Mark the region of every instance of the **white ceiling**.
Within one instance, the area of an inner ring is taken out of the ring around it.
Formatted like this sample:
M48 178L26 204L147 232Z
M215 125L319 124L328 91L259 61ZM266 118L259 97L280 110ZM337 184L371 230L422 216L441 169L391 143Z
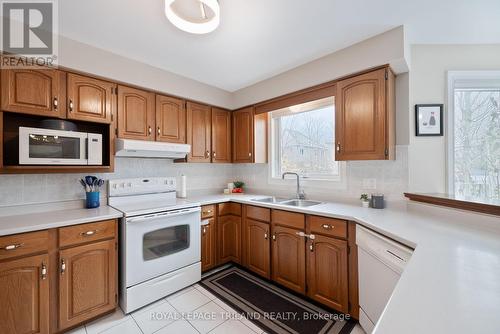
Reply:
M192 35L181 31L172 26L164 16L163 0L59 0L59 34L184 76L232 92L250 85L370 37L404 24L410 43L442 43L446 44L473 43L500 43L500 0L279 0L219 0L221 8L221 26L214 32L207 35Z

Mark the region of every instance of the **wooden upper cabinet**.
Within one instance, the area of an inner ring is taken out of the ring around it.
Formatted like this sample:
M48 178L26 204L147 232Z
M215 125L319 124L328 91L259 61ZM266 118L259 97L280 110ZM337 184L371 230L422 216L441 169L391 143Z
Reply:
M217 224L217 242L218 252L217 263L220 264L226 263L232 261L238 263L241 261L241 217L230 215L218 217Z
M156 140L161 141L175 143L186 143L186 116L185 101L181 99L160 95L156 95Z
M248 107L233 112L233 163L267 163L268 121L268 113L254 114L254 107Z
M239 110L233 112L233 162L238 163L251 163L254 161L253 156L254 130L253 126L254 126L253 118L254 116L253 107L250 107Z
M209 106L191 102L187 102L187 144L191 144L191 151L186 158L190 162L211 162L211 109Z
M231 113L230 111L217 108L212 108L212 162L217 163L230 163L232 154L231 149L231 143L232 139L231 136Z
M66 98L65 89L65 73L61 71L52 69L35 70L33 69L2 69L1 74L2 95L1 100L2 110L5 111L30 114L51 117L66 118L66 113L65 102Z
M336 111L336 160L381 160L394 158L394 137L395 133L394 112L394 76L388 67L377 70L342 80L337 83L337 92L335 97Z
M245 232L244 234L245 238L244 242L245 252L245 264L248 269L268 279L271 279L270 255L270 227L268 223L259 222L251 219L245 219Z
M113 83L75 74L69 73L67 76L67 95L68 107L67 118L70 119L111 124L114 110L116 110L116 97L114 93L117 85Z
M216 266L216 243L215 218L210 218L207 224L203 224L201 227L201 258L202 272L210 269Z
M154 132L155 126L155 111L154 107L155 99L154 94L149 92L125 86L118 86L118 137L122 138L142 140L154 140L155 138Z
M303 294L305 293L306 277L305 268L306 264L305 259L305 238L297 234L300 230L293 229L285 227L273 225L272 248L272 279L278 283L290 289Z
M315 240L308 240L307 249L307 272L308 296L332 308L344 313L348 313L348 298L349 294L348 287L348 260L347 241L316 235Z
M24 334L28 334L38 333L42 334L49 333L49 300L48 255L41 255L28 257L3 263L0 266L0 300L2 304L0 308L0 333ZM43 270L48 273L44 275Z
M104 241L96 242L67 249L60 251L59 286L59 329L65 329L97 316L116 307L116 285L117 281L115 239Z

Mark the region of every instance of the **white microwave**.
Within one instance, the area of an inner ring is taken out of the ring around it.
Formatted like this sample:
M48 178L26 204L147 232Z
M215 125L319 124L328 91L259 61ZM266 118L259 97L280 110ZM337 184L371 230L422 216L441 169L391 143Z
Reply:
M19 164L24 165L102 165L102 149L103 143L101 134L88 133L40 128L19 127Z

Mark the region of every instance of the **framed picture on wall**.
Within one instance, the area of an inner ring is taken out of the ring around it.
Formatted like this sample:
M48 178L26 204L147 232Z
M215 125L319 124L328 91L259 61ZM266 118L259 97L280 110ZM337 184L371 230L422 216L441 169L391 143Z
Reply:
M415 107L415 116L416 132L416 136L443 136L443 104L416 104Z

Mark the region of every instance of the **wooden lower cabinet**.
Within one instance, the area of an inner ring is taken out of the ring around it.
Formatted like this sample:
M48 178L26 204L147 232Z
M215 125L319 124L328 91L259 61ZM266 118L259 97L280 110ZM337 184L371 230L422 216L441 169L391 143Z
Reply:
M225 216L219 216L217 220L217 245L218 251L217 264L223 264L232 261L236 263L241 263L241 217L234 215L227 215Z
M115 308L117 304L116 278L116 244L115 239L92 243L67 249L60 251L59 298L59 329L65 329L76 325Z
M4 263L0 263L0 301L2 305L0 308L0 333L20 334L49 333L49 295L48 264L49 258L47 254L42 255L31 256L16 260L12 260Z
M347 241L323 236L319 235L315 235L315 239L307 241L307 296L321 303L344 313L348 313L348 248Z
M305 294L306 279L305 264L305 237L298 235L300 230L279 226L273 226L272 247L272 280L290 289L300 293Z
M215 218L210 218L212 219L208 219L208 223L201 226L201 258L202 272L212 269L216 264L216 246L215 241L216 233Z
M270 228L269 224L253 220L247 218L245 222L245 231L244 235L245 237L244 243L245 247L245 266L250 270L270 280L271 276L270 257L271 257L269 236L270 234Z
M117 220L108 220L95 223L91 223L0 237L0 303L0 333L18 334L37 333L46 334L64 331L115 309L117 305L118 264L117 259Z

